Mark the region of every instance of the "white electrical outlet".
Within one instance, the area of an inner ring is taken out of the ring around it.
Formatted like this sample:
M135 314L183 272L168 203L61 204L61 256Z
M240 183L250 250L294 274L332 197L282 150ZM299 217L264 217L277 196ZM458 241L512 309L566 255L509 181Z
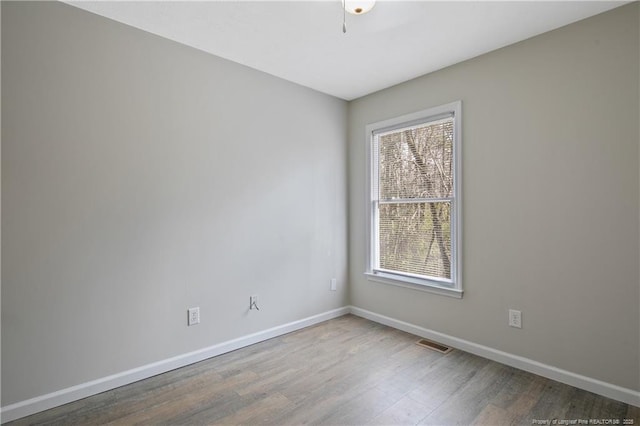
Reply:
M201 323L200 322L200 314L199 307L195 307L193 308L189 308L188 311L188 326L190 326Z
M336 278L332 278L331 280L330 289L332 291L336 291L337 289L337 280Z
M509 326L517 328L522 328L522 315L521 311L517 310L509 309Z

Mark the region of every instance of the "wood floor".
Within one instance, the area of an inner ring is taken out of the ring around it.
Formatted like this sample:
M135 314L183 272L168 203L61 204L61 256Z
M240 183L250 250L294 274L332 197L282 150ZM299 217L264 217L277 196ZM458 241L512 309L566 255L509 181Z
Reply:
M108 424L118 425L287 424L341 425L462 424L515 424L532 425L537 420L573 420L600 421L609 419L622 425L625 418L640 425L640 409L457 350L444 355L417 345L418 337L350 315L324 323L135 383L16 421L16 425L36 424L81 425Z

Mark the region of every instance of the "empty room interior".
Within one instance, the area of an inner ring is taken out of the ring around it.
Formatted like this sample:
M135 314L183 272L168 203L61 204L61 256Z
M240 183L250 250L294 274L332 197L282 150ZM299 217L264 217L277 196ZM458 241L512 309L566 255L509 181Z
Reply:
M1 423L40 424L640 424L640 2L466 2L334 1L95 2L1 1Z

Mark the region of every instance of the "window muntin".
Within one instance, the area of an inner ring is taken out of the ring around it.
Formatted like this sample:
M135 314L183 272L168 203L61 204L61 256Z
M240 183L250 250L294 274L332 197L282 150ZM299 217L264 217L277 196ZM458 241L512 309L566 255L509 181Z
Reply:
M371 163L370 178L371 185L369 255L368 273L374 276L403 281L408 283L452 289L461 294L459 259L460 184L459 179L459 138L460 102L367 126L370 142L369 150Z

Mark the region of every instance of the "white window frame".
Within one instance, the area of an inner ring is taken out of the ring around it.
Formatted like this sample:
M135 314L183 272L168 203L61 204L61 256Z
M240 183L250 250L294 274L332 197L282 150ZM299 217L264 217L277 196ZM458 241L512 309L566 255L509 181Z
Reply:
M462 195L461 138L462 104L461 100L409 114L366 125L367 168L367 230L366 235L367 241L366 276L369 280L458 298L462 298L462 264L461 260L462 244ZM377 242L378 174L377 153L374 149L376 135L386 132L426 123L451 116L454 118L453 129L453 157L454 177L453 194L451 198L451 258L452 264L451 279L418 276L406 273L387 271L376 268L378 244Z

